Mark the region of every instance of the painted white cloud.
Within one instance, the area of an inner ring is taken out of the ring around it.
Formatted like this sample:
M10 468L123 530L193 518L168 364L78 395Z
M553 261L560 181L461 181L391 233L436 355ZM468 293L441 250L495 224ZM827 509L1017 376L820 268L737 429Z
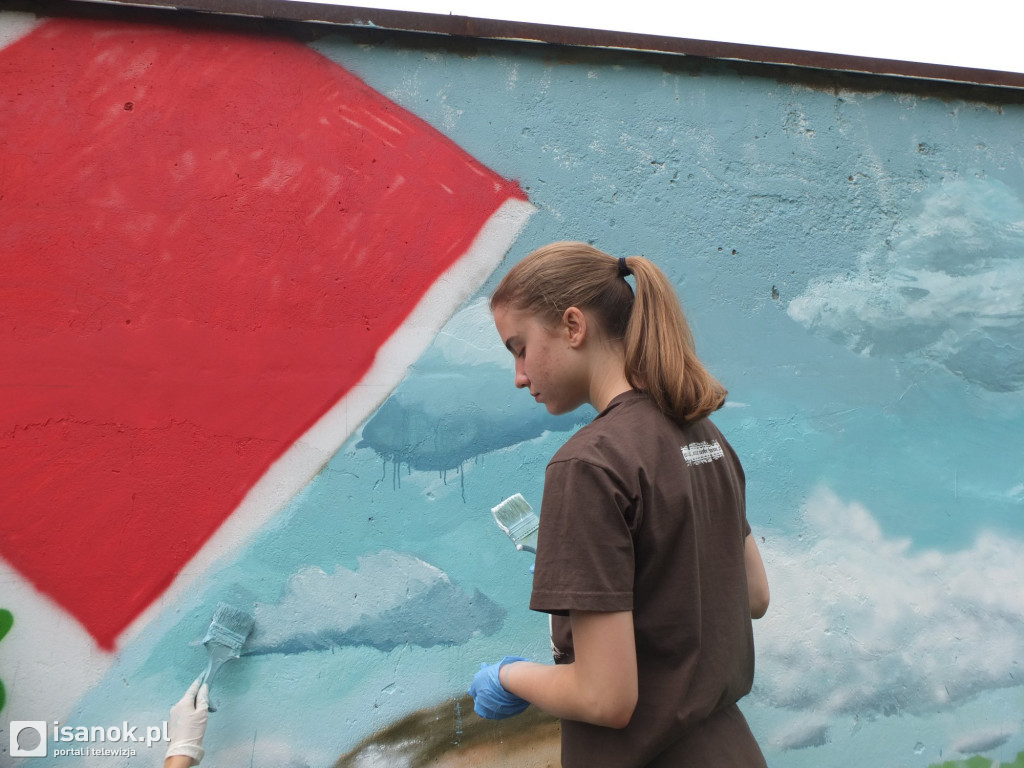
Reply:
M777 538L763 545L772 588L772 606L767 617L755 624L758 660L756 695L774 706L824 714L851 714L868 717L901 713L925 714L957 706L983 691L1024 684L1024 576L1023 541L988 533L981 534L970 548L952 552L912 550L909 540L887 538L870 512L857 502L846 503L828 489L819 489L804 505L805 534L796 538ZM800 735L823 739L823 731L812 729L803 734L790 734L790 741L801 742Z
M339 568L331 575L316 567L305 567L292 576L280 602L257 605L255 630L247 645L247 654L283 653L287 654L326 650L342 646L370 646L386 651L405 644L426 647L461 644L480 634L490 635L500 627L505 617L505 610L477 590L470 594L453 584L443 571L415 557L388 551L360 558L358 570Z
M829 742L829 730L827 719L818 713L810 713L783 728L772 737L771 742L772 746L783 751L802 749L812 747L820 747Z
M952 745L952 749L962 754L968 755L989 752L998 748L1007 742L1017 731L1016 727L1011 725L984 728L976 732L960 738Z
M891 245L863 255L856 270L816 278L787 308L791 319L862 354L894 357L921 356L936 361L955 374L993 391L1024 390L1024 203L1011 188L999 181L975 179L945 182L929 192Z

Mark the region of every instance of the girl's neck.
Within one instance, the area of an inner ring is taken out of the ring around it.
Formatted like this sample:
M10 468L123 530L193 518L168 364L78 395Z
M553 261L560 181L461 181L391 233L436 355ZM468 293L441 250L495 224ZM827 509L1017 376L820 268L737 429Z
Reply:
M626 377L625 372L624 355L620 347L616 346L603 347L592 369L589 391L589 401L598 413L602 412L614 398L623 393L633 389Z

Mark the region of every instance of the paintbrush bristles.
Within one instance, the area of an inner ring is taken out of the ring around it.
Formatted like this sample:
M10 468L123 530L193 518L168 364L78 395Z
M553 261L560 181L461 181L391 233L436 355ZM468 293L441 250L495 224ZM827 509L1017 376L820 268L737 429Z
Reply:
M253 629L255 618L253 613L221 602L214 613L213 622L237 634L247 636Z
M496 521L502 528L507 530L524 519L533 516L533 508L521 494L517 493L503 501L498 505L492 508L492 513Z
M215 642L233 649L239 652L254 626L255 618L253 613L220 602L215 612L212 621L203 643Z

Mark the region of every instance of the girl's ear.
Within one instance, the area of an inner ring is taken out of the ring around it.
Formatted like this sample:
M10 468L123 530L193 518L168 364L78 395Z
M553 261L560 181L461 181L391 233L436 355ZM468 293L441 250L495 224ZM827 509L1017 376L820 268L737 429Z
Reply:
M570 348L579 348L582 344L586 337L587 331L587 317L579 308L572 306L565 310L562 320L564 329L567 335Z

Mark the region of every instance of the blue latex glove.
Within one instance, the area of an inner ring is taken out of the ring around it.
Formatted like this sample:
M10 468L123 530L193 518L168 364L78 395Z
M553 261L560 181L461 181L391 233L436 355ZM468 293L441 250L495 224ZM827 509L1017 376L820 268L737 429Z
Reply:
M518 661L528 661L524 657L506 656L498 663L489 665L484 663L474 677L468 692L474 699L474 710L479 716L489 719L502 719L519 714L529 706L529 702L505 690L500 682L499 675L501 667L508 663Z

